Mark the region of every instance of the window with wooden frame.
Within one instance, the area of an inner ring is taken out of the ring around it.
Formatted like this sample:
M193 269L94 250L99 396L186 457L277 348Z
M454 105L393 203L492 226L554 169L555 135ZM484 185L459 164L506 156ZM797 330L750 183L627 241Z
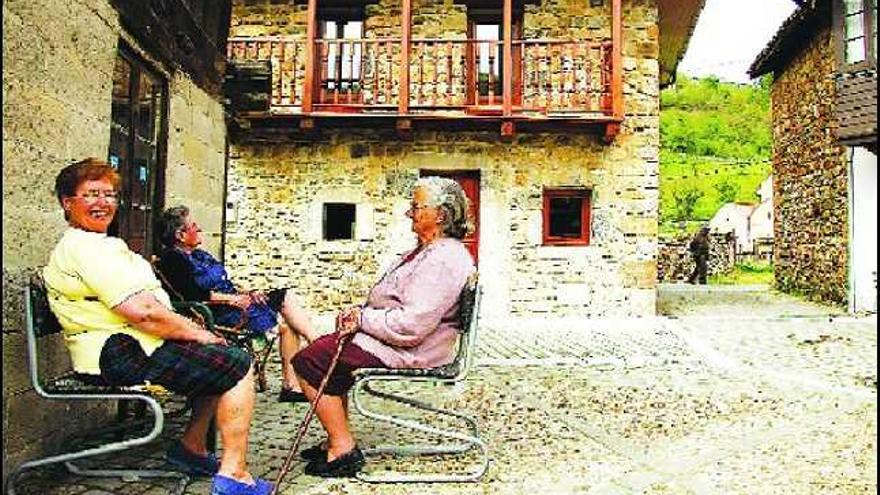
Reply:
M154 252L153 225L164 204L163 190L167 133L167 83L162 75L152 69L149 64L125 46L120 45L117 55L113 75L110 135L108 161L121 175L121 191L117 214L108 232L125 240L131 249L147 257Z
M503 51L504 31L502 10L498 8L468 8L467 38L471 40L467 56L468 78L467 105L490 106L501 106L503 99L503 84L504 62ZM515 43L513 53L513 86L514 104L520 104L520 93L518 89L520 82L521 47ZM521 7L513 10L512 31L513 40L521 40L523 12Z
M584 188L545 188L543 194L543 245L552 245L585 246L590 244L591 216L591 202L592 190Z
M844 0L833 2L836 30L839 34L837 44L838 55L844 70L850 70L862 67L876 67L877 57L877 0Z
M363 8L358 7L323 8L319 13L318 25L319 29L318 56L319 63L316 69L318 73L319 102L325 104L359 104L362 100L363 70L363 60L364 46L362 41L364 36Z

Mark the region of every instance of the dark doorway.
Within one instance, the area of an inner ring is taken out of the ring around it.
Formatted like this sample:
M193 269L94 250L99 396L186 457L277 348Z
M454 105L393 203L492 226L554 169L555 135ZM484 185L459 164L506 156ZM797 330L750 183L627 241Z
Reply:
M114 70L112 98L111 130L108 161L120 173L122 180L118 213L109 233L124 239L132 250L146 257L154 252L153 240L154 220L163 207L162 186L164 176L167 94L166 81L146 66L145 62L137 58L128 49L120 48Z

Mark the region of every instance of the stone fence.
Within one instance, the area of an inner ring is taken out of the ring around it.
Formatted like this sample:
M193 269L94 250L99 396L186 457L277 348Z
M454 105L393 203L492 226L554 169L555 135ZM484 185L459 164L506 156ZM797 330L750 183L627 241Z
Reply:
M660 238L659 243L658 268L658 282L680 282L687 281L694 268L693 260L688 247L693 235L682 235L675 237ZM725 273L733 267L736 261L735 252L735 236L727 234L710 234L710 253L708 271L709 275Z

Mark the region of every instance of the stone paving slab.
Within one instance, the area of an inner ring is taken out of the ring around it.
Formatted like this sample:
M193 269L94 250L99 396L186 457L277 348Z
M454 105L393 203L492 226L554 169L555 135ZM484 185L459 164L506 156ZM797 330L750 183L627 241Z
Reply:
M282 494L663 494L836 494L877 493L876 316L848 317L832 309L782 297L762 289L716 291L686 286L663 289L661 304L668 308L681 304L670 317L624 320L557 321L523 320L481 326L476 366L470 378L458 387L427 386L410 393L474 413L490 446L491 467L482 481L472 484L367 484L352 480L325 480L301 475L302 463L297 461L281 489ZM272 364L270 391L259 395L251 439L251 462L256 474L274 479L306 407L274 403L279 385L277 363ZM62 494L102 493L139 494L167 493L168 484L87 481L71 476L52 477L44 473L28 479L29 493ZM467 469L474 458L466 456L399 462L386 458L371 460L367 469ZM352 427L363 446L418 438L355 415ZM160 463L165 444L181 426L173 421L164 441L139 451L139 456L120 456L115 462ZM209 481L196 480L188 485L187 494L208 494ZM321 439L317 422L306 436L305 447Z

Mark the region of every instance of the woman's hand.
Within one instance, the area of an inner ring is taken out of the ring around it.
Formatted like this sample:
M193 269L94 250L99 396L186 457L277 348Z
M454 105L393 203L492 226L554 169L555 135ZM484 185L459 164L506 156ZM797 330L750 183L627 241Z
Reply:
M212 345L228 345L226 339L209 331L205 330L197 339L193 339L197 342L201 344Z
M228 304L244 310L248 308L252 304L252 300L250 294L232 294L226 302Z
M352 306L354 307L347 308L341 311L337 317L336 322L336 330L342 335L347 335L357 332L360 328L360 324L361 310L360 306Z
M254 304L268 304L268 298L264 292L257 290L248 292L248 294Z

